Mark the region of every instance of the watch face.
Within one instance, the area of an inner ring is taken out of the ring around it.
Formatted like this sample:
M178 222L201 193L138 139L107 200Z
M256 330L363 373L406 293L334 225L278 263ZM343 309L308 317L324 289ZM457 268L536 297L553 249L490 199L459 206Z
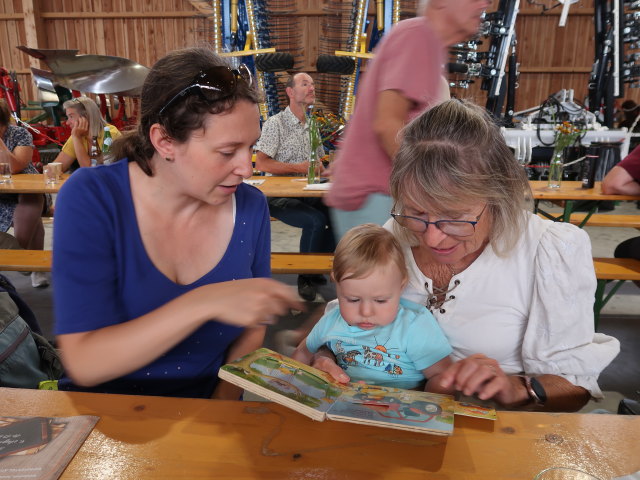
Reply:
M546 402L547 397L546 396L546 392L544 388L540 382L534 377L533 376L530 380L531 387L542 403Z

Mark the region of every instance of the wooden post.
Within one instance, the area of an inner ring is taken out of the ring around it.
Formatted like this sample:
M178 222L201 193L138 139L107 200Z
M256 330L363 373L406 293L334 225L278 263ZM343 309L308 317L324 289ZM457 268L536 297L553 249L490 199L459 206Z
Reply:
M24 25L26 41L26 45L31 48L39 49L48 47L44 33L44 28L40 14L40 2L36 0L22 0L24 16ZM28 56L30 67L37 68L42 68L39 60L32 56Z

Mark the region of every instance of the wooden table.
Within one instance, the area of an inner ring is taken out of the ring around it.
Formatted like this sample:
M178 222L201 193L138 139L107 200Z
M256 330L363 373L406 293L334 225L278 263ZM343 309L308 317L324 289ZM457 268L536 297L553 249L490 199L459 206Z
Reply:
M122 480L219 478L226 479L420 479L532 479L542 470L552 467L567 467L584 471L604 480L640 471L640 417L632 416L500 412L496 422L457 417L453 437L443 437L330 421L316 422L276 404L89 394L0 388L1 415L66 416L88 414L100 416L100 421L62 475L62 479L118 479ZM540 478L584 478L574 476Z
M547 181L529 181L533 193L533 197L536 202L536 212L540 212L549 218L556 220L570 221L570 217L574 207L575 201L594 201L596 202L587 215L584 221L585 224L591 215L596 211L599 202L608 200L617 201L624 201L628 200L635 201L640 200L640 195L615 195L602 193L601 182L595 182L594 187L590 189L586 189L582 188L582 183L578 181L562 181L560 188L550 189ZM539 200L557 202L564 201L564 211L562 215L558 217L553 216L541 211L537 209Z
M303 190L307 183L306 177L276 176L253 176L250 180L257 181L265 180L263 184L255 186L259 189L268 197L323 197L325 190Z
M57 193L66 180L70 175L64 173L61 181L53 185L45 184L44 175L42 174L17 174L12 176L12 183L8 184L0 184L0 193L13 193L17 194L24 193Z

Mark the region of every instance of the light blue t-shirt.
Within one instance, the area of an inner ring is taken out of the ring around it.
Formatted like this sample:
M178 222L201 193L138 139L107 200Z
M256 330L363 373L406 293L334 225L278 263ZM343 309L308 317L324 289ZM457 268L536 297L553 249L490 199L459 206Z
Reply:
M305 341L310 352L315 353L322 345L326 346L335 354L338 363L354 381L363 381L370 384L409 389L417 387L425 380L422 370L440 361L452 352L451 346L434 317L425 307L405 299L401 298L398 313L395 320L390 324L370 330L363 330L358 327L348 325L341 315L338 307L322 316Z

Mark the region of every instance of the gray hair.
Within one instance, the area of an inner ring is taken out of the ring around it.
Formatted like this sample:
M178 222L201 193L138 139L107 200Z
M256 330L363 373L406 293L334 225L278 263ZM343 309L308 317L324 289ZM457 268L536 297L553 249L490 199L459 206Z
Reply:
M75 110L80 116L87 119L89 124L89 137L98 137L104 129L106 122L101 113L99 108L93 99L85 96L80 96L64 102L63 107L64 110L71 109Z
M401 145L394 162L390 180L390 191L395 202L394 211L403 211L403 201L408 200L419 205L425 201L443 210L454 201L467 201L470 205L486 203L492 219L489 241L497 254L504 255L513 248L524 231L526 218L525 210L531 209L532 193L524 170L515 159L498 127L486 111L470 102L455 99L446 101L421 114L404 128ZM417 245L417 239L414 234L394 224L395 233L404 241L412 245Z

